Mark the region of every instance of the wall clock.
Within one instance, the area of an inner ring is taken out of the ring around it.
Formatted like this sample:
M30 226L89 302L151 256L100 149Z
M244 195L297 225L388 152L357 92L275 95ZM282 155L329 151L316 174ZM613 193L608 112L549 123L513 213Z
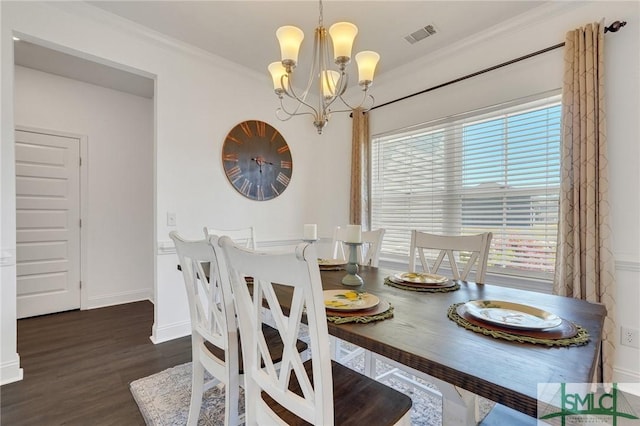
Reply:
M292 174L292 157L288 145L282 135L273 127L265 122L257 120L248 120L237 124L226 136L222 150L222 159L224 172L232 186L242 195L252 200L263 201L272 199L278 196L288 187Z

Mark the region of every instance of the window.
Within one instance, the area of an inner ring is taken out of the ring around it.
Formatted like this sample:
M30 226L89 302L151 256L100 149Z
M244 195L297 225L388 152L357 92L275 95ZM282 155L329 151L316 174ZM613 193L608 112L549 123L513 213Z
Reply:
M411 229L446 235L464 235L490 231L493 237L488 266L490 272L551 280L554 268L557 232L560 171L561 104L559 95L539 100L519 103L438 121L388 134L375 136L372 142L371 229L386 228L381 254L384 259L407 262Z

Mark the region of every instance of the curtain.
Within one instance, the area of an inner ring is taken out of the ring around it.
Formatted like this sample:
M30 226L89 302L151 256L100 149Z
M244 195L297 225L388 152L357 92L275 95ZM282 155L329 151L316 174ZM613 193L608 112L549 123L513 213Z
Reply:
M349 219L351 224L361 224L363 230L370 230L370 211L369 207L370 193L370 186L369 182L370 170L370 145L369 114L361 108L355 108L352 114L353 119L352 136L352 158L351 175L350 198L350 215Z
M612 382L615 345L615 277L614 260L611 248L610 210L608 199L608 171L606 129L604 106L604 69L603 44L604 28L602 23L594 23L567 33L565 44L565 65L562 108L563 140L561 150L561 185L557 251L554 288L556 294L578 298L605 305L607 311L603 331L599 370L593 379L604 382Z

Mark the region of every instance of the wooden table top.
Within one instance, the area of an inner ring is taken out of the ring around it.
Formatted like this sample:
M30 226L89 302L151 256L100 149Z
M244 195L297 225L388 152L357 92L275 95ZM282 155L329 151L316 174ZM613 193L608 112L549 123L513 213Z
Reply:
M537 410L537 384L549 382L558 383L591 382L600 345L602 326L606 310L603 306L575 299L491 285L460 281L460 290L446 293L423 293L395 288L384 284L384 279L395 271L361 266L359 274L364 280L364 289L394 305L394 318L367 324L352 323L337 325L329 322L329 333L333 335L408 366L534 417ZM501 300L530 305L548 311L582 326L588 330L592 340L586 345L570 347L551 347L501 340L465 329L447 317L447 309L455 303L480 299ZM321 271L323 289L346 289L340 282L346 271ZM286 296L282 295L283 308L287 307Z

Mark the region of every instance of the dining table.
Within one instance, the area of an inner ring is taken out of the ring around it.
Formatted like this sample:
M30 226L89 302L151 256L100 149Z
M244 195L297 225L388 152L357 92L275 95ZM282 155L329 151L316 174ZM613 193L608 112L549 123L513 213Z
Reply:
M593 383L601 341L601 334L606 310L602 305L572 298L490 284L481 284L468 281L458 281L455 291L432 293L406 290L389 285L384 280L398 272L382 268L361 266L358 273L365 283L356 290L373 294L393 307L393 316L387 319L365 323L340 323L328 322L328 330L331 335L452 385L493 401L499 406L534 420L537 414L537 393L539 383ZM580 344L560 347L501 339L462 327L447 316L452 305L480 300L504 301L534 307L554 314L588 333L588 342ZM321 270L322 290L349 289L341 283L345 270ZM290 294L283 286L275 290L285 312L290 302Z

